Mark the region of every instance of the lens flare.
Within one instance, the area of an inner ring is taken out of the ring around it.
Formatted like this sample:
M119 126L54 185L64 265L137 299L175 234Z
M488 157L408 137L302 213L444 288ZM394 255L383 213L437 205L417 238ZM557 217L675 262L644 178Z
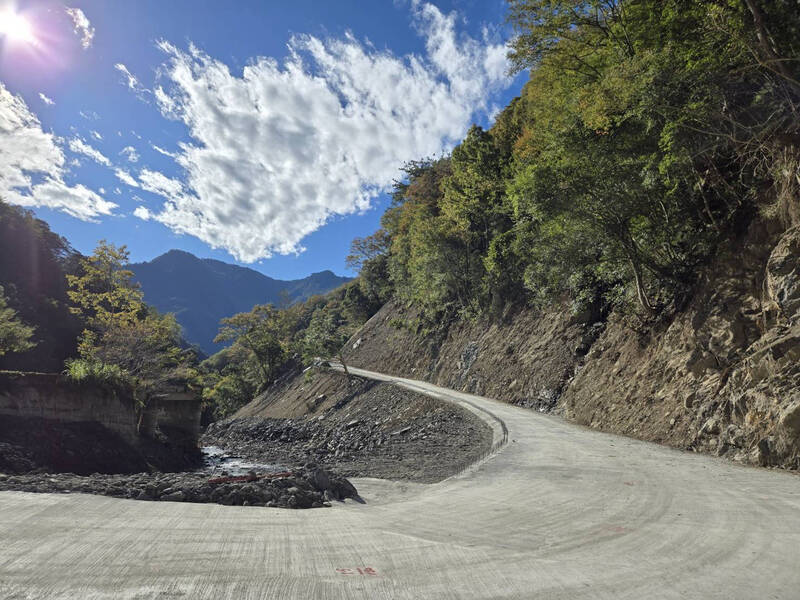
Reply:
M30 23L25 17L11 10L6 10L0 13L0 36L6 37L8 41L17 43L32 44L37 41Z

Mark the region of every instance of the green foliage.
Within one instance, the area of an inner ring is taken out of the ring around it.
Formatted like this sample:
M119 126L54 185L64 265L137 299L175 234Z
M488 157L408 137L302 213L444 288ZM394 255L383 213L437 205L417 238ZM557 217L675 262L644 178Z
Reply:
M315 311L304 334L305 356L307 360L317 357L326 358L336 355L347 369L342 355L342 348L354 331L340 307L325 307Z
M800 221L800 14L792 1L726 0L705 3L698 0L509 0L508 20L517 32L509 52L514 70L530 69L530 79L519 97L500 113L489 131L474 126L448 159L410 163L381 225L388 239L387 273L381 274L400 299L417 305L428 324L444 324L452 317L502 311L508 304L524 301L538 306L569 296L577 311L589 306L630 307L651 315L680 306L703 264L708 262L720 240L736 234L758 208L781 217L788 223ZM362 276L373 288L381 283L362 263ZM772 195L778 202L766 207L764 199Z
M106 364L96 360L91 360L78 358L66 361L65 366L65 375L72 381L76 383L88 383L109 386L119 389L130 387L131 381L129 376L119 365Z
M128 261L128 252L124 246L118 247L101 240L93 255L80 259L80 275L66 275L69 288L68 295L73 304L72 312L81 316L90 325L81 344L91 346L91 339L86 339L91 333L124 324L131 325L140 320L147 309L143 301L143 293L133 281L133 273L123 267ZM80 348L83 354L89 348Z
M283 339L283 325L278 317L278 311L271 305L257 305L249 313L241 313L221 321L220 332L214 341L218 343L223 342L231 342L243 349L248 357L248 367L255 373L256 389L261 389L271 383L277 370L285 361L287 357L286 345Z
M27 325L18 318L17 312L8 306L6 297L4 295L2 286L0 286L0 356L8 353L23 352L33 348L36 344L31 341L35 328Z

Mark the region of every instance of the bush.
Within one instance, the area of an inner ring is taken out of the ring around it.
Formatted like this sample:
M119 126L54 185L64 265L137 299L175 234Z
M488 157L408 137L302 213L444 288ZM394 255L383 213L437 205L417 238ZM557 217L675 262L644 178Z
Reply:
M119 388L129 388L132 384L131 379L129 374L119 366L105 363L98 361L78 358L69 360L65 363L66 369L64 373L68 379L76 383L83 384L88 384L92 383Z

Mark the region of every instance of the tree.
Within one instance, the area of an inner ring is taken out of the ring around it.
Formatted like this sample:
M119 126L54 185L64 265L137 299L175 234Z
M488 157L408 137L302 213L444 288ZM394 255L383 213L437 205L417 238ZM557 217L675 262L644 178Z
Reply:
M214 338L215 343L231 342L245 349L256 368L259 375L259 381L256 387L260 389L267 386L273 379L277 369L285 362L287 355L286 346L282 339L283 333L278 311L270 304L256 305L249 313L240 313L228 318L222 319L219 334Z
M390 243L390 239L388 234L384 229L380 229L373 234L362 238L355 238L351 243L350 253L345 259L348 267L355 270L361 270L366 262L372 261L384 255L389 251Z
M4 295L2 286L0 286L0 356L8 353L19 352L23 352L37 346L31 341L35 328L27 325L18 318L16 311L8 307L6 298Z
M97 366L110 365L120 370L132 383L140 404L146 405L152 395L166 385L185 384L196 376L193 366L196 358L192 352L181 349L180 329L173 315L162 315L144 303L142 293L132 279L132 272L124 268L128 260L128 252L124 246L118 247L101 241L92 256L81 259L79 274L67 276L70 286L68 294L73 303L73 311L85 319L87 326L80 338L79 353L82 361Z
M323 309L319 309L314 312L304 337L307 356L319 356L325 358L332 356L338 357L348 377L350 376L343 354L343 348L353 332L340 310L335 307L327 307Z
M132 378L141 393L152 393L167 386L184 384L196 376L192 367L193 357L191 353L180 348L180 327L172 314L160 315L151 307L145 317L130 321L123 320L113 321L97 336L95 344L83 354L83 357L103 364L116 365Z

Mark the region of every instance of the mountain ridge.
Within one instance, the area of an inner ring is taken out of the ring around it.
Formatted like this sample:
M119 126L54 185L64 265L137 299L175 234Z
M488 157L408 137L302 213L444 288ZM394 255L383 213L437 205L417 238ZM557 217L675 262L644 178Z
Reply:
M300 279L281 280L270 277L252 269L209 258L200 258L186 251L173 249L149 261L129 264L128 268L132 271L144 294L144 300L162 312L174 312L188 342L196 344L206 353L213 353L225 346L213 342L221 319L240 312L248 311L256 304L280 304L286 295L291 302L302 301L314 295L326 293L352 280L352 278L339 276L329 270L324 270Z

